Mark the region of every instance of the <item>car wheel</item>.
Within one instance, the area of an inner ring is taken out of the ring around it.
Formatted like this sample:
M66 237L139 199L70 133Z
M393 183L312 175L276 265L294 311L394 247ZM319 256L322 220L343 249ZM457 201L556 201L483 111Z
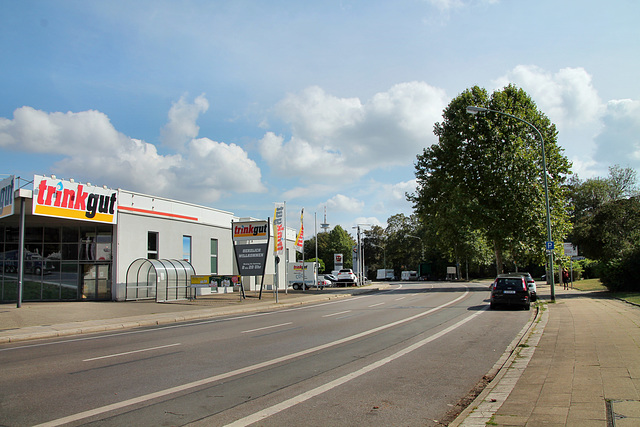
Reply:
M524 307L525 310L530 310L531 306L530 308L530 304L526 304Z
M492 302L490 304L490 308L491 310L495 310L496 309L496 305Z

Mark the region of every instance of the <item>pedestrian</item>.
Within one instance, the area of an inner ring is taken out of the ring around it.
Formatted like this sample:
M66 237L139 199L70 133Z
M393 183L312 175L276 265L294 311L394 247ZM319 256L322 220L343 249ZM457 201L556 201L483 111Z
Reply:
M569 289L569 273L566 267L564 267L562 273L562 277L563 285L565 290Z

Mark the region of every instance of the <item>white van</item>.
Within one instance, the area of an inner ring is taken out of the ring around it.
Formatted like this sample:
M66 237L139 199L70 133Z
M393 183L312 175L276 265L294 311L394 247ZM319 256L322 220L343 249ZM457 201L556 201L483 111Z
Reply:
M416 271L402 271L401 274L401 280L404 281L413 281L418 280L418 276Z

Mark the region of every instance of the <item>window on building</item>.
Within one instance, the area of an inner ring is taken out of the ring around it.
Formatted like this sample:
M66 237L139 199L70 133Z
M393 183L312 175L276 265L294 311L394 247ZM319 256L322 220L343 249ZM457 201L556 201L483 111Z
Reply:
M218 274L218 240L216 239L211 239L211 262L210 269L211 269L210 273L213 274Z
M188 236L184 235L183 238L183 254L182 259L187 262L191 263L192 246L191 243L191 236Z
M159 255L158 251L159 235L157 232L148 232L148 253L147 258L150 259L158 259L158 255Z

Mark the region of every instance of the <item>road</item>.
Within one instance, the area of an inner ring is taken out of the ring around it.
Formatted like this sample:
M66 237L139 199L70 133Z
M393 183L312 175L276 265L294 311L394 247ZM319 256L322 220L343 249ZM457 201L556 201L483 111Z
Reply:
M294 425L437 425L488 372L529 319L531 312L510 310L488 311L488 284L425 282L391 286L387 291L289 309L152 328L0 347L0 403L0 425L94 425L109 426L136 425L254 425L271 426Z

